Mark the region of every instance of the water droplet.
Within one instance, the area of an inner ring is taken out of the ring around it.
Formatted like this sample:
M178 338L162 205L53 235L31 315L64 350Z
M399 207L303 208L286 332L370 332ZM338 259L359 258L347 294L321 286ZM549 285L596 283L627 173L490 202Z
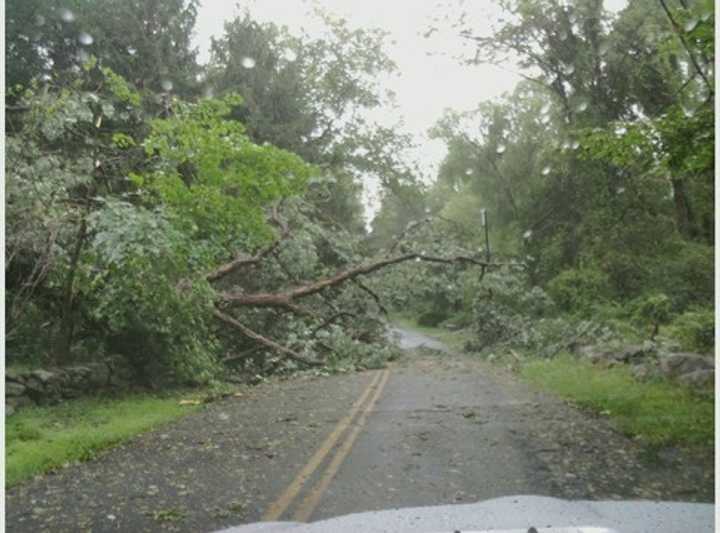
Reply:
M496 153L499 154L503 154L506 150L506 146L503 144L499 144L496 149Z
M135 56L137 53L137 49L136 49L133 47L128 47L127 50L128 54L132 56Z
M692 109L688 107L683 106L683 113L686 118L690 118L694 117L695 113L696 112Z
M59 13L60 18L63 22L70 23L74 21L75 17L74 13L70 10L66 8L61 8L58 13Z
M625 188L623 187L619 187L616 189L616 193L619 194L623 194L625 192Z
M542 169L541 174L544 176L546 176L550 174L551 170L552 170L550 166L546 166Z
M580 102L576 107L576 112L581 113L588 109L588 103L586 102Z
M558 35L559 39L562 40L566 40L568 37L568 33L564 30L562 30Z
M573 150L577 150L580 146L580 143L578 141L574 141L571 145L571 147Z
M78 36L78 40L82 45L87 46L92 45L94 41L94 39L90 34L83 32L81 32Z
M219 419L225 421L229 420L230 418L230 416L226 413L219 413L218 416Z
M572 64L567 64L562 67L562 69L563 73L568 76L572 75L575 71L575 66Z
M283 51L282 56L282 58L287 61L289 62L293 62L297 60L297 54L294 50L287 48Z
M205 81L206 77L204 73L198 73L195 77L196 82L201 83L202 83Z
M35 20L35 24L38 26L42 26L45 24L46 20L44 16L42 15L36 15Z
M617 127L615 130L615 134L620 136L625 134L627 133L627 129L626 128L621 126L622 127Z
M468 175L472 175L473 171L471 168L467 168L465 171L465 175L470 176Z
M49 74L45 73L40 77L41 81L48 82L51 80L51 76Z
M542 125L546 125L550 123L551 119L552 118L548 115L543 115L540 121Z
M241 62L242 66L247 69L251 69L255 67L256 63L256 62L253 58L249 57L244 57Z
M524 232L523 237L524 239L528 239L531 238L532 234L533 234L532 230L526 230L528 231Z
M692 18L694 19L691 19L687 22L686 23L684 27L685 32L692 32L697 26L699 22L700 21L696 18Z
M561 146L563 150L566 150L570 148L571 147L571 143L566 141L567 142L563 142L563 144Z
M164 91L168 92L172 90L173 89L173 85L172 81L166 79L161 81L161 86Z
M544 105L543 106L540 111L542 114L546 114L550 111L551 107L551 102L550 104L549 102Z

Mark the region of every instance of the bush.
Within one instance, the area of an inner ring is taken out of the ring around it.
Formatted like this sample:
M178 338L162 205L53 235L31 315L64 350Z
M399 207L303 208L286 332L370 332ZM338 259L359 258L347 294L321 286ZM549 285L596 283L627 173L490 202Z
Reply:
M644 325L651 325L653 329L651 335L651 341L657 335L660 325L668 322L670 318L672 305L669 297L662 293L658 293L645 296L635 300L631 306L634 310L633 315L635 322Z
M714 251L712 247L696 243L682 241L673 244L663 258L655 263L652 274L652 286L669 296L672 301L674 311L681 312L693 305L711 306L714 302Z
M583 268L566 270L548 282L546 289L551 298L561 310L568 312L577 312L581 314L589 314L598 303L606 300L610 292L609 277L599 270L594 268Z
M714 347L715 325L715 312L711 309L696 308L679 315L672 323L672 329L675 337L688 349L695 350L701 352L712 352Z

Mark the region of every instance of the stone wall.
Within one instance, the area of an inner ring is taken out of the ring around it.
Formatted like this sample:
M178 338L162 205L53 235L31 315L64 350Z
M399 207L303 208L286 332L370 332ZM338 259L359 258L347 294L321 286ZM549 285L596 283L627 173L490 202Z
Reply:
M53 404L65 399L75 398L103 390L125 388L130 384L131 372L122 356L114 356L102 361L81 364L59 368L38 369L22 372L7 370L5 377L5 400L6 416L10 415L20 408L28 406Z

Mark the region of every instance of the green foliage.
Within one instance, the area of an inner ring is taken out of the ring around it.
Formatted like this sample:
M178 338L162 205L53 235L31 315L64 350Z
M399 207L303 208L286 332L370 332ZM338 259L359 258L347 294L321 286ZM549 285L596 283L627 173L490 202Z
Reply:
M658 326L669 321L671 314L671 300L666 294L659 293L657 294L648 294L635 301L632 306L634 311L633 313L636 320L641 323Z
M592 312L594 306L606 299L609 294L609 281L607 276L596 268L587 267L582 269L570 269L564 271L550 281L546 287L548 293L561 310L572 313L588 314Z
M609 416L619 429L628 435L640 437L649 444L660 445L689 445L710 446L714 441L714 404L712 398L700 397L675 385L663 381L644 383L635 381L626 367L601 369L588 363L566 356L548 360L528 362L521 371L525 378L542 388L571 400L579 405Z
M709 308L693 308L676 317L669 328L673 336L680 340L685 348L703 353L713 351L715 340L715 313L713 309Z

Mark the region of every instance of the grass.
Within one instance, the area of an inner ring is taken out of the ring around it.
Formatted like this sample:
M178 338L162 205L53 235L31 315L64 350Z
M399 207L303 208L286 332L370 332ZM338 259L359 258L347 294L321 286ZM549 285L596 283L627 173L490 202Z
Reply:
M56 406L25 408L6 419L6 431L5 483L8 487L39 474L45 473L72 461L81 461L91 459L100 451L127 440L138 434L158 427L197 409L197 405L179 405L179 399L190 396L187 392L175 392L165 395L135 394L113 399L87 398L69 401ZM191 396L198 396L196 391Z
M571 400L579 405L610 416L618 428L627 435L640 437L650 446L678 445L685 446L712 446L714 442L714 401L712 396L699 396L679 386L663 381L641 383L634 380L626 367L603 369L565 355L549 360L535 360L524 365L520 375L537 386Z

